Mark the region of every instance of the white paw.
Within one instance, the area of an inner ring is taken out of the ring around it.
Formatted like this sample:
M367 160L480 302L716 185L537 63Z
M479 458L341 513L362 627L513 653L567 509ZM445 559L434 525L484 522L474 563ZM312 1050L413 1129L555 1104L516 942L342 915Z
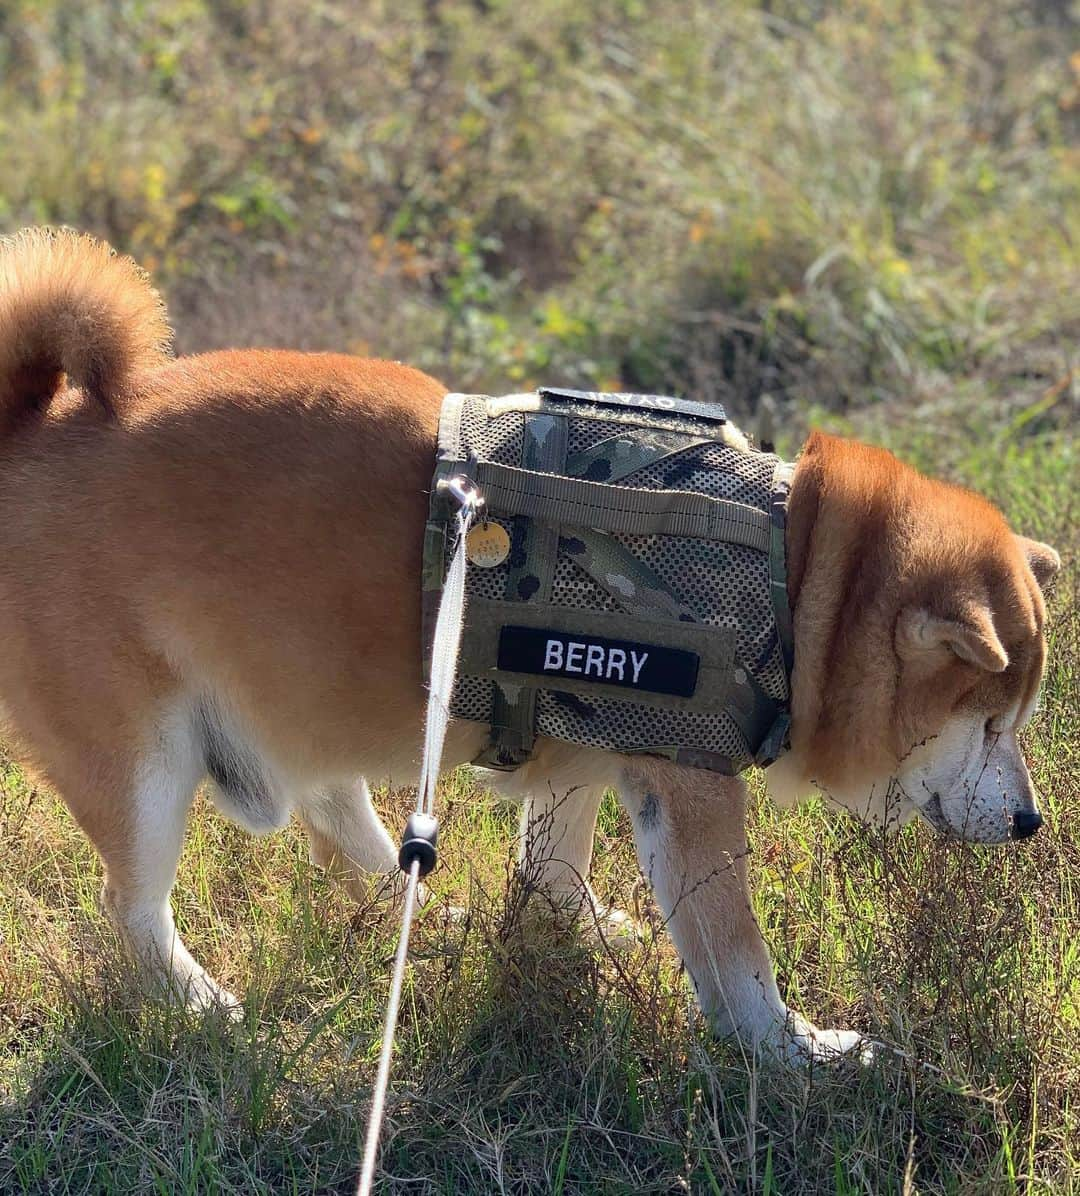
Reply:
M632 950L642 942L644 938L641 927L631 915L623 910L598 904L591 908L587 906L581 911L580 922L583 934L607 949L623 952Z
M468 908L464 906L446 903L433 905L433 912L441 915L447 925L461 925L467 922L468 916Z
M172 993L177 993L182 997L183 1003L190 1012L199 1015L209 1015L220 1014L232 1021L239 1021L243 1015L243 1007L239 999L231 992L218 984L203 971L186 978L174 977L172 983Z
M590 892L580 891L552 894L540 890L531 894L528 905L530 920L535 920L538 925L552 924L564 931L574 931L584 939L602 949L621 951L630 950L644 940L641 928L631 915L620 909L603 904Z
M781 1034L781 1054L785 1061L795 1064L834 1064L846 1058L865 1066L874 1060L874 1044L855 1030L821 1030L802 1019L790 1019Z

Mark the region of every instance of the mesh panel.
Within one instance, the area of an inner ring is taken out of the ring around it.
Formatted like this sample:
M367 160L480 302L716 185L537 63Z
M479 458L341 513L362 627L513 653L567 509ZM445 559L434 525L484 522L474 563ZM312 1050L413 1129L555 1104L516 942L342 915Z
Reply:
M553 577L552 590L552 601L558 605L570 608L614 611L619 608L610 595L597 584L564 554L560 554Z
M778 458L765 454L747 454L722 444L711 443L683 450L629 475L621 484L646 489L665 489L694 491L766 509L771 491L772 475Z
M697 613L701 621L710 625L741 620L771 622L771 611L761 612L762 587L768 585L768 566L765 554L743 546L666 535L616 536L634 556L643 561L658 575L672 593L688 603Z
M493 419L488 418L483 400L469 397L463 405L461 417L461 438L463 453L466 457L471 451L479 458L509 465L520 465L522 452L524 417L521 412L506 412Z
M738 729L724 712L700 713L649 707L629 701L542 690L536 695L537 733L591 747L635 749L673 745L716 752L729 757L736 765L749 760L750 753Z
M672 536L621 536L617 538L656 573L670 591L694 608L701 622L711 626L727 626L737 629L737 657L751 668L771 697L786 697L782 657L776 656L778 646L771 602L768 559L765 554L745 546ZM759 677L759 662L765 662L764 675Z
M754 483L759 489L759 497L763 500L768 498L771 488L772 475L779 460L775 455L759 452L751 452L747 453L723 444L707 444L700 449L702 463L707 469L720 471L733 470Z
M454 717L479 722L490 723L492 712L492 701L493 683L485 678L470 676L459 676L456 682L451 703L451 711Z
M569 419L568 442L568 453L573 454L593 447L600 442L618 435L626 435L627 424L602 420L582 419Z

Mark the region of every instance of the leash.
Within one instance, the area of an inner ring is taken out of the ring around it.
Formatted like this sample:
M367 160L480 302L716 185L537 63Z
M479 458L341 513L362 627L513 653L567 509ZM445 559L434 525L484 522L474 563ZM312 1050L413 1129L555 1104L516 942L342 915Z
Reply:
M419 881L434 868L437 858L438 824L433 812L437 782L450 713L449 707L455 680L465 606L466 540L470 528L481 515L485 504L473 482L462 475L439 482L437 488L457 502L455 551L444 584L434 633L424 744L416 808L407 821L398 858L399 866L408 876L401 927L383 1028L381 1051L372 1098L357 1196L370 1196L379 1143L409 941Z

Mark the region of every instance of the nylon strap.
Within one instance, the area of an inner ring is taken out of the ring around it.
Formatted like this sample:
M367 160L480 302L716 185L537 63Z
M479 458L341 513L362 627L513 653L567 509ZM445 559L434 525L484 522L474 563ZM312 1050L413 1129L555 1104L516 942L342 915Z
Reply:
M794 642L793 623L787 584L786 549L786 526L787 508L795 466L785 462L779 462L774 472L769 512L770 528L769 562L770 574L770 588L776 625L783 655L786 675L790 679L794 662Z
M623 434L610 437L591 447L568 456L563 473L569 476L598 482L613 483L691 448L710 443L710 439L667 430L635 427Z
M559 529L553 517L542 522L520 515L514 521L505 596L508 602L549 602L559 546ZM492 698L492 732L490 742L474 762L491 768L510 769L518 767L530 757L535 740L536 687L504 684L495 681ZM567 452L568 426L565 416L531 412L523 418L522 471L538 471L545 474L564 470Z
M775 468L769 506L770 532L769 563L770 592L777 634L781 650L787 689L786 697L772 725L763 736L754 760L759 766L766 767L777 759L788 747L790 734L790 703L794 656L794 642L793 621L787 584L786 535L787 508L795 468L793 464L781 461Z
M437 616L420 777L417 793L416 813L432 814L456 676L466 600L466 539L477 514L476 494L455 515L456 541L451 564L447 573ZM402 921L385 1015L378 1068L373 1089L357 1196L370 1196L378 1153L379 1138L389 1079L397 1021L420 875L420 860L416 857L409 866Z
M748 505L693 492L637 489L542 473L480 460L468 472L483 493L492 512L542 519L546 523L574 526L630 535L662 534L725 541L767 552L770 545L770 521L768 513Z

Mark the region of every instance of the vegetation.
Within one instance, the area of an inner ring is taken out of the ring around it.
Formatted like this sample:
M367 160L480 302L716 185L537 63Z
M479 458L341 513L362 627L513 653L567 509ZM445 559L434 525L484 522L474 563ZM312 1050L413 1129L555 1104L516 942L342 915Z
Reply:
M458 387L525 388L541 381L670 390L724 401L748 428L774 431L790 453L811 420L886 443L919 465L987 492L1024 531L1055 543L1067 561L1054 595L1050 674L1026 743L1049 825L1019 849L946 844L920 825L887 840L816 802L784 815L759 802L754 823L756 901L790 1001L821 1024L853 1025L890 1046L875 1066L789 1074L761 1068L702 1026L636 869L626 823L613 799L603 809L594 886L644 921L647 941L630 953L609 952L581 934L540 935L522 912L527 888L512 878L514 815L458 773L444 785L445 852L419 932L403 1015L383 1159L385 1191L1070 1193L1080 1191L1080 755L1075 418L1080 317L1080 56L1072 55L1079 14L1066 0L936 4L923 0L597 0L399 0L398 4L221 0L9 0L0 10L0 229L61 221L98 232L148 266L168 296L180 349L267 342L403 357ZM213 973L247 998L241 1027L198 1021L133 997L130 974L98 912L99 865L58 801L0 758L0 1192L348 1192L354 1181L396 928L378 901L356 908L310 865L298 831L255 842L198 803L176 897L181 931ZM385 793L387 819L399 824L410 795Z
M568 0L420 0L303 4L288 0L112 0L78 7L50 0L13 0L0 9L0 220L6 225L63 221L91 228L138 257L167 288L184 350L223 342L288 340L409 358L470 386L580 380L708 393L746 411L761 394L831 405L939 394L963 381L1027 396L1063 377L1062 354L1078 332L1077 270L1080 247L1080 56L1067 57L1076 14L1061 0L1001 3L874 0L744 2L605 0L585 6Z

